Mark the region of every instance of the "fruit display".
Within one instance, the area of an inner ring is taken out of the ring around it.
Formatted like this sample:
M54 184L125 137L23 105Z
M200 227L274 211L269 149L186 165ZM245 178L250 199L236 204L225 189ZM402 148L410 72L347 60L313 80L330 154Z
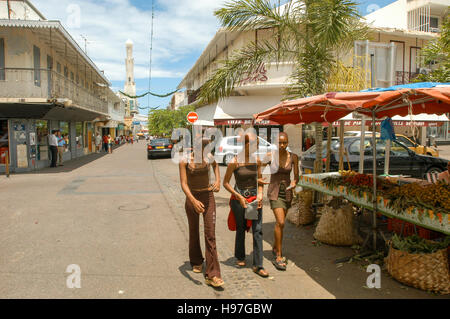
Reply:
M393 188L390 192L382 195L390 200L388 207L398 212L407 210L409 207L413 206L426 209L430 209L435 212L448 213L450 212L450 185L442 182L436 182L438 183L422 186L415 183L407 184Z
M387 200L386 202L387 206L398 213L403 213L412 207L420 209L426 209L438 216L450 213L450 185L443 182L438 182L434 184L422 185L415 183L400 185L387 179L377 178L377 194ZM373 175L361 174L351 171L340 171L340 176L334 176L328 177L322 180L323 184L332 189L336 189L340 186L345 186L351 192L362 198L365 192L368 201L372 201L373 183Z

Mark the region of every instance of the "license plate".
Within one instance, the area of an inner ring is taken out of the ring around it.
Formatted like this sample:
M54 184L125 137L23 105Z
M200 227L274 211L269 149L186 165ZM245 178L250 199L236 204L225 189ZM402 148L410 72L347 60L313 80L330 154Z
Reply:
M159 147L155 147L158 149L164 149L164 146L157 146Z
M309 169L305 169L305 173L308 174L312 174L312 171Z

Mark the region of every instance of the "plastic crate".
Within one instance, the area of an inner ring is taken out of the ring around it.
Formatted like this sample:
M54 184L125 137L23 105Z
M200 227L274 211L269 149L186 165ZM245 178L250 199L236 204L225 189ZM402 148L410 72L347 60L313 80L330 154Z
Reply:
M411 223L399 219L393 218L389 218L388 221L388 230L396 233L397 234L404 236L410 236L416 234L416 232L414 228L415 225ZM402 225L403 227L403 233L402 230Z
M425 239L432 240L445 237L445 235L441 233L434 231L418 226L417 227L419 236Z

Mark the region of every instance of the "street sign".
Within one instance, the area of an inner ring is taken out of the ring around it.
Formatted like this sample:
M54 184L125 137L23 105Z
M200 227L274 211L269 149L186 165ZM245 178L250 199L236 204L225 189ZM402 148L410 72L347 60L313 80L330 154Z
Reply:
M195 112L191 112L187 115L187 119L190 123L194 124L198 119L198 114Z

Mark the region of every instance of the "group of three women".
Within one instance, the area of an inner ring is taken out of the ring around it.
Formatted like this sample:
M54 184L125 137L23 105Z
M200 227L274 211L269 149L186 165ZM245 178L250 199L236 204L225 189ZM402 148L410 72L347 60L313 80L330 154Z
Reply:
M236 229L235 248L234 252L237 267L245 267L245 231L252 229L253 237L253 271L262 277L269 277L268 273L263 266L263 245L262 222L263 188L268 184L268 196L276 221L272 251L273 255L273 263L278 270L286 270L287 262L282 253L282 241L285 218L292 201L292 189L298 182L299 178L298 157L294 154L287 151L288 137L286 133L279 133L279 149L276 154L270 154L271 161L256 158L250 151L250 145L257 145L259 139L253 134L246 134L241 137L244 141L244 149L229 164L224 178L223 185L226 190L231 193L230 204L231 211L230 216ZM203 158L203 163L194 163L194 152L187 158L183 159L179 164L181 185L186 197L185 207L189 226L189 254L190 262L194 272L201 273L203 269L203 257L200 245L199 224L199 216L203 215L204 225L206 266L205 277L206 284L216 287L220 287L224 285L221 275L215 236L216 208L215 204L214 193L220 191L220 175L219 168L212 155L208 154L208 158ZM252 201L257 201L257 219L246 220L245 211ZM262 177L263 163L270 163L272 175L269 183ZM211 184L209 176L211 167L214 171L215 181ZM235 179L235 187L229 185L233 174ZM291 172L295 173L294 178L291 182ZM205 146L210 142L205 140L202 145Z

